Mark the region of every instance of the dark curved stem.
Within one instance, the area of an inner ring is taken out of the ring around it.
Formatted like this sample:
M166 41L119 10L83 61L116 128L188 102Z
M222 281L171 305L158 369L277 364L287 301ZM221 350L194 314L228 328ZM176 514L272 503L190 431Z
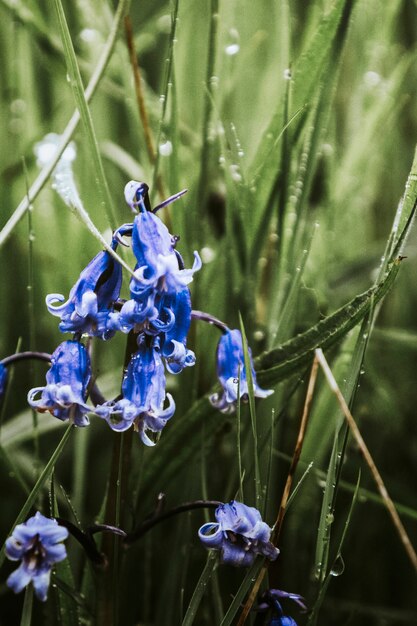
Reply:
M0 363L6 367L18 362L28 360L39 360L44 362L51 363L51 354L43 352L29 351L24 351L26 352L21 352L10 355L1 360L0 359ZM90 390L90 397L94 405L103 404L106 400L95 383Z
M194 319L200 320L215 326L224 334L230 330L228 326L223 322L217 318L205 312L200 311L196 310L191 310L191 317Z
M105 555L99 552L91 533L85 533L71 522L65 519L56 516L56 521L62 526L68 529L71 534L83 547L88 557L95 566L100 567L105 567L107 563Z
M157 524L178 514L192 510L208 508L216 508L223 503L219 501L211 500L196 500L198 501L186 502L163 513L155 515L143 521L133 533L128 533L124 540L124 543L127 547L140 538L147 532Z
M124 537L128 536L126 532L119 528L111 525L103 524L95 524L88 528L86 533L89 537L100 532L108 532Z
M17 353L8 356L1 360L0 361L3 365L7 367L13 363L25 360L40 360L46 362L50 362L51 358L51 354L42 352L28 351Z

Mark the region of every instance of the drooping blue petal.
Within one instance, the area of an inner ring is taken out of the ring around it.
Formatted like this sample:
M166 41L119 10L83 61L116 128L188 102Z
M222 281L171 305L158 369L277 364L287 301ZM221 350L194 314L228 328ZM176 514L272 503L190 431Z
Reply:
M114 318L114 322L112 322L115 328L125 333L127 333L133 330L140 331L145 323L155 320L158 316L158 311L154 304L155 294L151 292L148 294L144 294L143 298L139 299L131 299L126 301L123 305L120 311Z
M46 601L49 586L51 569L54 564L66 559L66 549L62 542L68 537L68 531L65 527L59 526L56 520L44 517L41 513L37 512L34 516L30 518L24 523L16 526L11 536L6 540L5 549L6 556L11 560L22 560L21 565L7 578L7 585L16 593L20 593L31 581L38 599Z
M173 295L165 296L166 307L168 305L174 316L174 322L170 329L165 332L163 339L162 354L165 359L166 366L169 372L175 374L180 373L184 367L195 365L195 356L194 352L186 348L187 336L191 321L191 301L189 289L187 287Z
M165 394L165 373L157 342L143 334L139 338L139 349L131 358L122 383L122 399L115 402L108 402L95 408L95 413L107 421L112 430L120 431L128 429L132 425L146 445L154 445L153 441L147 436L147 431L159 433L175 412L175 404L170 394ZM163 408L167 398L168 406Z
M71 290L67 301L58 306L53 306L58 302L62 302L66 299L60 294L49 294L46 298L46 304L49 312L54 315L60 317L61 321L59 327L62 332L82 333L107 339L114 335L115 331L109 323L109 317L113 310L114 303L119 298L122 279L122 273L121 266L108 251L100 251L81 273L79 278Z
M208 523L203 525L199 531L199 537L206 547L220 550L222 562L237 566L248 566L252 564L257 554L262 554L270 560L275 560L280 552L270 541L271 529L262 519L258 510L235 501L229 503L220 505L214 513L218 524Z
M61 343L53 353L51 359L51 366L46 375L46 386L31 389L28 394L28 403L39 412L48 411L60 420L71 420L76 426L85 426L90 423L85 414L92 410L86 403L87 390L91 375L90 359L84 345L76 341L69 340ZM36 398L40 393L40 398Z
M156 290L160 293L165 292L174 293L182 289L192 281L194 272L201 268L201 261L198 253L194 252L195 260L192 269L185 270L175 249L178 237L172 236L164 224L150 209L147 184L136 181L130 181L125 187L125 199L133 211L137 212L132 228L132 249L135 255L137 263L133 277L130 282L131 297L135 299L141 298L151 290Z
M211 403L222 412L229 413L235 410L238 398L238 386L240 393L240 398L245 398L248 394L248 388L247 375L244 362L244 356L242 336L240 331L236 329L225 332L220 339L217 348L217 371L219 380L222 386L223 390L220 394L213 394L210 399ZM250 359L253 384L253 392L256 397L264 398L272 394L274 390L264 390L259 387L256 380L256 376L252 361L251 352L249 348L249 355ZM239 382L239 369L240 371L240 385Z
M3 395L4 395L7 383L8 375L8 371L6 367L1 363L0 364L0 401Z

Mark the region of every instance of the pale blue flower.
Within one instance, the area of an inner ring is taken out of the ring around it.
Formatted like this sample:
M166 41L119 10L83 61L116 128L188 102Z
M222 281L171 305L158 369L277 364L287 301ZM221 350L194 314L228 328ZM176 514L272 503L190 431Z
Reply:
M237 566L250 566L258 553L273 561L278 557L279 551L270 541L271 529L262 519L260 513L256 508L247 506L234 500L229 503L220 505L215 511L216 523L206 523L199 530L199 537L206 547L221 550L221 562Z
M86 403L87 391L91 376L90 360L86 348L80 342L70 340L61 343L51 356L51 367L46 375L46 386L31 389L28 394L28 403L39 412L48 411L60 420L69 420L78 426L86 426L90 423L86 414L92 410ZM40 398L35 398L40 394Z
M240 398L247 399L248 393L248 387L247 374L244 362L244 356L242 336L240 330L227 330L222 336L219 341L217 349L217 369L218 377L223 389L220 394L213 394L210 398L211 403L222 412L227 413L234 411L238 400L238 387L240 394ZM253 384L253 392L255 397L264 398L272 394L274 390L264 390L259 387L256 380L256 376L252 361L251 351L248 348ZM240 372L240 385L239 382L239 370Z
M21 561L20 567L7 578L7 585L16 593L21 592L26 586L32 582L36 595L41 602L46 600L50 582L51 569L53 565L65 559L67 555L63 542L68 536L68 530L64 527L59 525L56 520L45 517L38 511L36 514L25 522L16 526L11 536L5 542L5 552L8 559L15 561Z

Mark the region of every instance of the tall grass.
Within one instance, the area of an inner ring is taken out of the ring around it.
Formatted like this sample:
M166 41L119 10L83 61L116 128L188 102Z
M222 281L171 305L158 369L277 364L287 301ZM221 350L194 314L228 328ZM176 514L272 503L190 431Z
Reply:
M414 477L417 440L415 429L416 300L413 217L417 200L415 40L417 6L403 0L331 0L310 2L193 1L54 2L46 7L32 0L0 0L2 73L0 107L2 208L0 214L1 320L0 357L30 349L51 353L63 338L43 302L47 293L68 293L82 269L109 239L113 228L132 219L123 197L123 187L131 177L149 183L153 205L186 187L189 193L159 214L181 238L179 245L188 267L197 248L205 263L191 285L193 308L209 312L233 328L243 327L255 360L259 384L276 389L265 401L241 403L236 414L222 415L207 402L216 385L215 354L218 329L194 321L188 345L197 353L196 366L167 381L178 407L156 447L146 450L135 435L115 433L94 416L88 429L70 429L47 413L33 421L25 399L29 388L43 384L45 365L15 364L1 410L1 533L5 540L14 523L37 508L86 528L95 522L120 525L128 533L155 511L159 493L165 493L166 509L204 498L226 502L243 491L246 505L257 506L270 526L276 520L300 422L314 350L322 347L413 544L417 545ZM284 600L284 608L300 624L375 626L416 623L417 611L414 570L325 378L319 374L293 487L301 480L283 521L278 561L270 565L261 586L303 594L310 611L304 615ZM222 565L198 543L197 530L213 513L192 510L160 523L124 551L119 540L102 534L100 547L110 563L107 569L96 572L75 540L68 542L69 563L58 565L46 605L0 586L0 622L4 623L63 624L235 624L263 564L259 559L248 572ZM39 171L33 148L50 131L62 135L61 150L73 139L78 149L73 171L82 205L66 205L51 186L52 164ZM124 361L125 336L94 343L94 377L108 399L119 393ZM146 118L139 111L123 18L129 12ZM118 249L127 269L135 267L131 251ZM12 568L2 564L3 582ZM251 612L246 623L261 619ZM148 150L150 137L157 153Z

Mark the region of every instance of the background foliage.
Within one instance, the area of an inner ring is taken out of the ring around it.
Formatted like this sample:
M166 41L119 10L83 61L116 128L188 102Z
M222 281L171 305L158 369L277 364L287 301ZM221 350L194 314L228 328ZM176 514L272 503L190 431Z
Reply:
M131 220L122 189L131 177L149 183L154 203L186 187L189 193L162 216L181 237L180 248L189 266L194 248L200 250L205 265L192 284L193 305L238 328L240 310L254 355L276 348L312 327L383 278L390 251L386 246L410 170L399 233L416 199L413 159L417 133L415 68L417 7L411 0L317 0L313 2L213 0L146 1L130 4L130 12L155 158L149 158L143 124L139 115L122 19L106 71L94 74L117 16L115 4L92 0L63 3L84 86L96 74L98 88L73 136L78 149L74 169L81 199L93 223L109 242L112 227ZM31 199L30 212L18 209L39 173L32 147L49 132L63 133L77 105L77 87L54 7L29 0L0 0L2 73L0 107L2 209L0 225L1 311L0 356L27 349L51 352L63 338L43 305L46 293L66 293L101 244L47 183ZM269 572L270 586L303 594L312 610L338 549L361 467L361 490L354 506L339 561L328 586L317 623L375 626L416 623L415 574L354 443L345 441L340 410L321 376L317 389L296 480L314 463L287 511L280 543L281 557ZM417 341L414 231L399 251L407 258L382 305L371 302L351 330L349 309L338 323L339 340L325 352L413 541L417 545L415 475L417 450L415 369ZM190 345L197 354L197 366L168 382L177 402L177 412L155 449L145 449L134 437L123 524L129 529L153 511L158 492L165 492L168 506L203 497L227 501L239 491L236 415L224 416L210 409L205 395L215 383L216 328L193 325ZM209 514L191 512L160 525L130 548L111 587L116 603L105 619L123 624L180 624L207 557L195 534ZM275 385L275 394L257 406L257 438L254 442L248 406L242 404L240 420L245 503L261 508L269 525L274 522L292 454L306 389L312 349L301 339L305 359L292 369L279 351L259 359L260 383ZM42 384L45 367L17 364L2 410L0 487L2 500L1 533L4 538L66 428L48 414L34 419L25 402L28 388ZM73 519L74 511L84 527L103 516L113 445L118 436L96 417L89 428L74 431L55 465L53 485L61 516ZM45 607L34 606L32 623L92 621L79 592L93 605L94 578L76 544L70 544L72 579L60 574L78 594L57 593ZM245 573L219 567L212 576L199 605L195 624L220 624ZM94 345L94 369L100 386L108 398L119 393L125 338ZM0 618L2 624L19 624L22 602L1 585ZM263 491L262 503L255 500L253 473L254 450L259 457ZM324 494L335 505L326 521L326 537L317 533ZM110 196L105 195L91 132L93 126ZM300 625L317 619L287 607ZM48 513L47 483L36 501ZM340 469L330 454L343 451ZM327 335L320 328L316 344L322 345ZM331 547L327 567L319 561ZM133 267L130 250L120 252ZM4 564L2 581L12 568ZM277 376L272 367L284 363Z

